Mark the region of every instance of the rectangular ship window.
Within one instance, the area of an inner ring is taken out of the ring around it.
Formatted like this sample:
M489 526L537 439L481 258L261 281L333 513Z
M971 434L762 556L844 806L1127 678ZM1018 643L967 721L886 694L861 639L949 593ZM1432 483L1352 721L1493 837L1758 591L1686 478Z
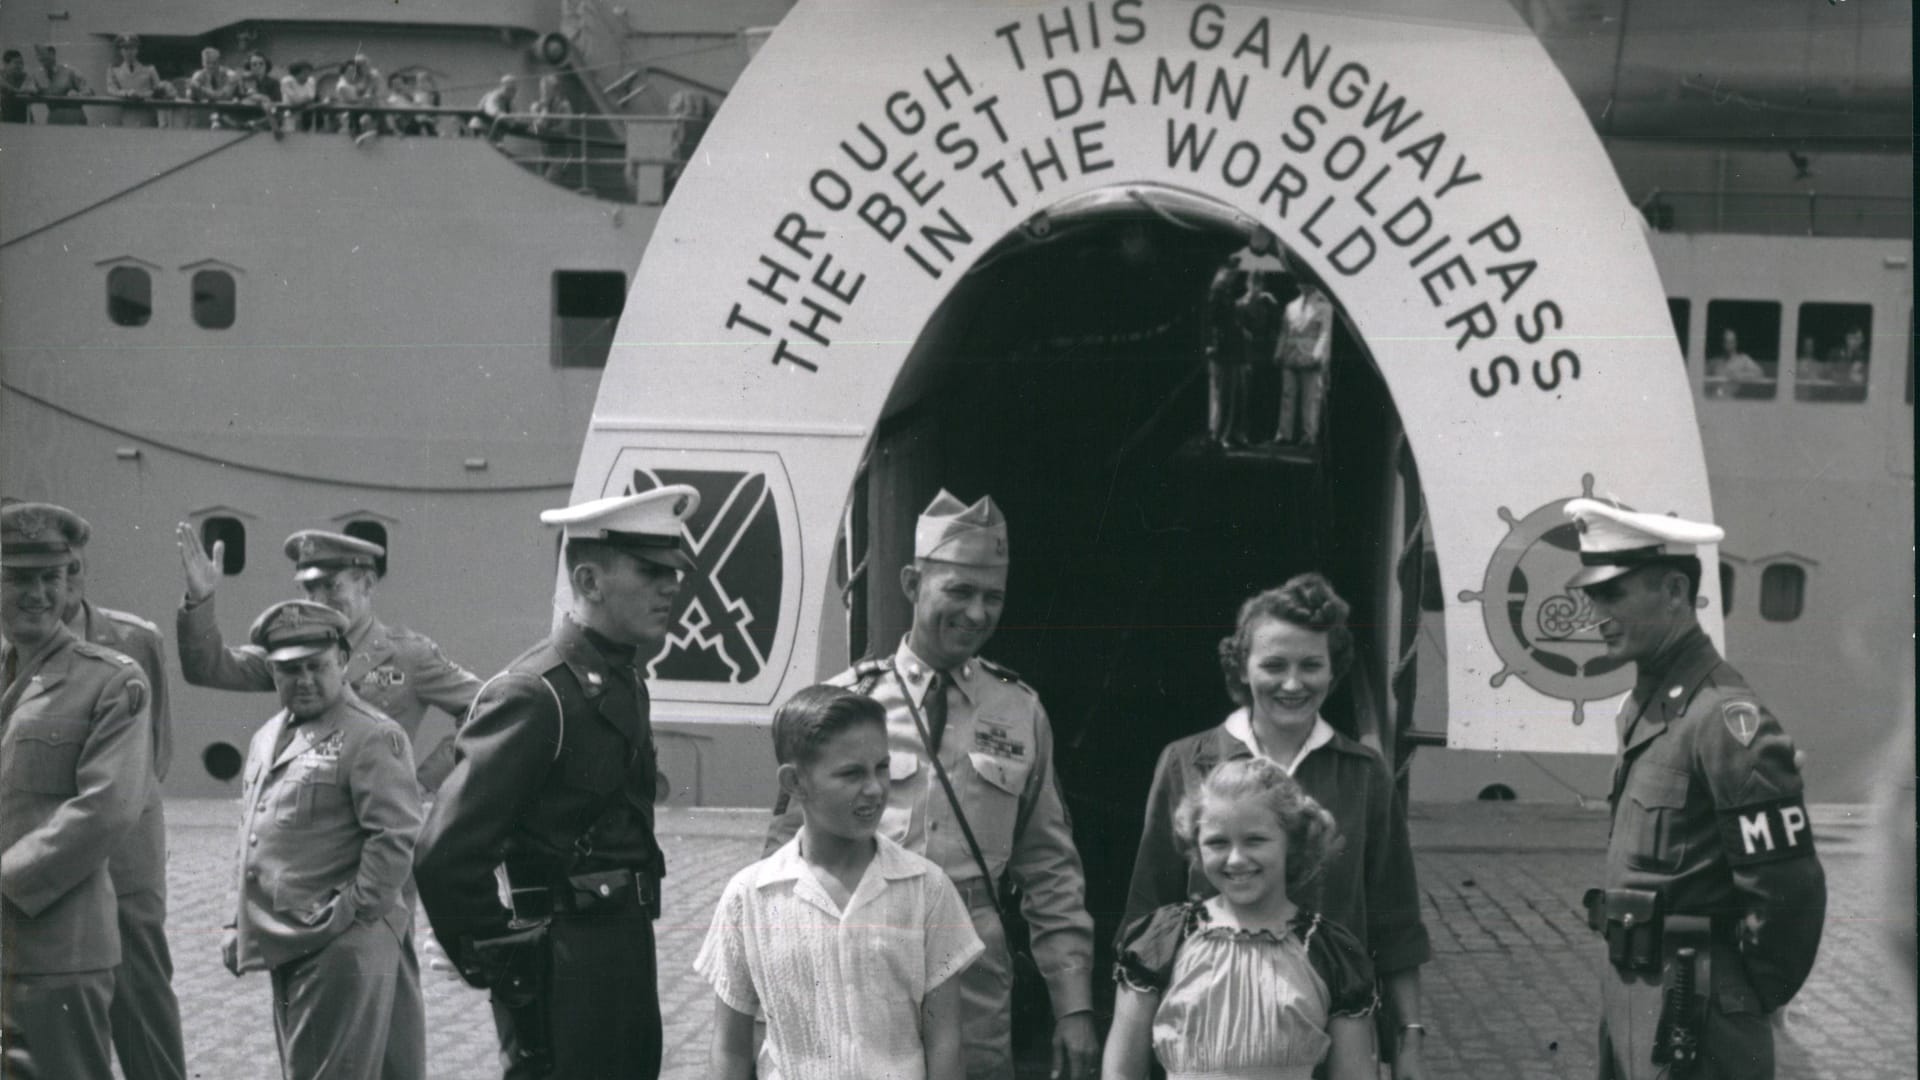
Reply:
M554 366L565 368L605 368L627 294L626 274L618 271L555 271L552 276L552 354Z

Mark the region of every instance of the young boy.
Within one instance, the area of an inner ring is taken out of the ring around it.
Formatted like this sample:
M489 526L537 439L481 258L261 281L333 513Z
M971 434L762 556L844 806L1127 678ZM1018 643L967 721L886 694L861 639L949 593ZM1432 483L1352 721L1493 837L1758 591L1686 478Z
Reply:
M795 840L735 875L724 892L694 967L716 988L715 1025L709 1070L712 1080L746 1080L757 1065L762 1080L838 1080L845 1077L958 1080L964 1076L957 976L985 949L955 888L938 866L876 833L887 801L889 760L883 707L869 698L832 686L814 686L798 693L776 713L773 725L779 784L804 816ZM765 1042L755 1047L755 1018L766 1021Z

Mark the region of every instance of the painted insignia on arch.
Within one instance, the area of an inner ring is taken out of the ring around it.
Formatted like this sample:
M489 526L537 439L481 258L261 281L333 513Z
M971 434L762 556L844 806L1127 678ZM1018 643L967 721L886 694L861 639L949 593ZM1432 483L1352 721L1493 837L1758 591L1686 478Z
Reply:
M683 536L696 568L686 573L675 599L664 649L648 666L649 679L736 684L750 682L766 669L781 617L784 564L778 507L765 472L635 467L624 473L617 468L613 482L624 486L607 494L638 494L664 485L687 484L699 490L700 500L694 514L683 523ZM685 512L684 498L675 506L675 515Z
M1578 525L1566 518L1563 507L1575 497L1592 497L1593 476L1582 476L1582 494L1548 502L1517 519L1506 506L1497 511L1509 528L1490 558L1480 590L1461 590L1459 601L1479 601L1488 637L1503 665L1488 681L1497 689L1513 676L1543 695L1570 702L1572 723L1583 724L1585 703L1615 696L1633 687L1633 671L1626 662L1609 659L1592 607L1584 591L1567 589L1564 583L1581 569Z

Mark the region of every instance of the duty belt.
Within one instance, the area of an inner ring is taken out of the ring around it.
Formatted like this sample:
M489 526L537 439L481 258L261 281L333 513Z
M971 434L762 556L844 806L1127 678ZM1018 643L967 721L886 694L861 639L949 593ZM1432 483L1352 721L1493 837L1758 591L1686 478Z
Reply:
M1583 898L1590 927L1607 939L1610 963L1621 971L1658 973L1676 948L1705 945L1715 938L1731 935L1732 923L1723 917L1667 912L1664 897L1658 891L1633 889L1589 889Z
M581 873L560 877L547 884L523 887L509 875L514 921L519 924L531 924L545 919L582 917L644 912L651 918L659 918L661 901L658 877L649 872L624 867L604 871Z

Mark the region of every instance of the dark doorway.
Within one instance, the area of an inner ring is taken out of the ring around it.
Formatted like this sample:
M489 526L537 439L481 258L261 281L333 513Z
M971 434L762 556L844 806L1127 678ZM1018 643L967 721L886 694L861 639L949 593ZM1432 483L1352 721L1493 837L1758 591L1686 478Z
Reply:
M1258 239L1250 224L1134 201L1006 238L948 295L902 370L854 496L871 544L849 561L866 564L864 603L853 609L853 635L872 655L893 649L910 617L896 579L910 557L915 516L943 486L967 501L991 493L1010 519L1012 566L1005 618L985 654L1017 671L1040 692L1055 731L1057 769L1085 866L1098 943L1096 993L1110 998L1108 945L1118 925L1154 763L1166 742L1219 723L1231 708L1215 653L1243 598L1306 570L1324 571L1352 605L1360 659L1324 714L1348 734L1373 737L1386 716L1385 673L1397 541L1394 462L1402 430L1390 396L1360 341L1337 319L1320 444L1312 449L1221 449L1207 440L1208 372L1202 345L1205 302L1220 268ZM1256 432L1274 432L1278 370L1262 359L1255 362L1249 400ZM1290 277L1279 277L1275 299L1287 303Z

